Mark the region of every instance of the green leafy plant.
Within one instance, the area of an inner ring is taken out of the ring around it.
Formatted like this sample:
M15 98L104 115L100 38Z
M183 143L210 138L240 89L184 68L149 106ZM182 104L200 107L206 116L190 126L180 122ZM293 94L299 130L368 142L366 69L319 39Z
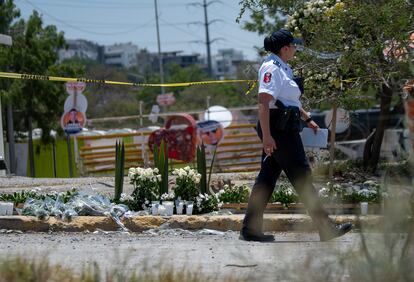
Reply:
M121 140L121 142L116 142L115 163L115 188L114 201L117 202L119 201L123 192L124 169L125 167L125 149L124 144Z
M36 199L40 197L36 192L32 191L21 191L19 192L15 192L12 194L0 194L0 201L12 202L16 205L23 203L25 203L28 198L36 198Z
M19 192L15 192L12 194L0 194L0 201L12 202L16 205L25 203L28 199L32 199L43 200L47 197L56 200L58 196L65 203L67 203L72 197L78 193L78 192L74 187L72 190L64 191L66 192L61 192L59 193L55 191L50 193L45 194L40 192L41 191L35 190L26 191L24 190Z
M163 140L162 140L160 145L158 148L156 144L154 144L154 164L155 166L158 170L161 176L161 180L159 194L160 195L167 193L168 193L168 182L169 184L168 177L169 177L168 170L168 150L167 143Z
M226 203L247 203L249 198L250 190L248 186L246 185L236 186L232 186L225 184L223 188L225 189L223 189L218 192L218 197L221 202Z
M200 190L202 194L206 194L205 193L209 194L210 193L209 188L214 163L217 149L217 147L215 147L209 170L208 179L207 176L207 172L206 157L205 146L202 142L201 146L197 146L197 170L200 175L201 175L200 184Z
M197 146L196 154L197 156L197 170L200 175L201 175L200 184L200 191L203 195L204 194L208 192L207 185L207 176L206 159L205 148L204 144L201 144L201 146Z

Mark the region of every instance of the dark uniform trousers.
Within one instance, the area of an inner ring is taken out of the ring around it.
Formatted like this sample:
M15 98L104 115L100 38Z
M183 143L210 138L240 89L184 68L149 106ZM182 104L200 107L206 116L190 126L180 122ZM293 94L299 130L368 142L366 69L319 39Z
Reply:
M312 182L311 170L305 154L301 138L299 134L299 130L291 130L291 122L288 122L285 130L276 130L271 127L271 134L275 141L277 149L264 161L266 156L263 152L262 159L261 170L252 189L249 200L248 206L243 223L243 231L255 234L262 232L264 210L273 192L277 180L283 170L304 204L309 214L320 232L328 228L330 221L327 213L324 209ZM257 127L257 133L262 141L262 133L259 121ZM272 124L272 119L269 123Z

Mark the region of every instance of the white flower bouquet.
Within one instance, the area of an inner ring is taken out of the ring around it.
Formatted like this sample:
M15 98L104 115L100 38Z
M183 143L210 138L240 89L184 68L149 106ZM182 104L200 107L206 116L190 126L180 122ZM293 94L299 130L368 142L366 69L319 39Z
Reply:
M138 167L134 168L130 168L128 175L130 179L130 183L134 185L134 190L131 196L133 199L129 201L129 207L133 210L143 210L148 209L151 201L158 200L159 196L159 190L161 180L161 176L157 168L143 168Z

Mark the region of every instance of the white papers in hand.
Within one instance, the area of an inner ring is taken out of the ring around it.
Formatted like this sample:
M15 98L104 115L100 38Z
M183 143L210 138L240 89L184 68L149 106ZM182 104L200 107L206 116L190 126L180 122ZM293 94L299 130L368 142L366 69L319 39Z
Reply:
M313 129L304 127L301 133L302 142L305 148L306 147L310 147L327 148L328 134L328 129L319 129L315 135L315 133Z

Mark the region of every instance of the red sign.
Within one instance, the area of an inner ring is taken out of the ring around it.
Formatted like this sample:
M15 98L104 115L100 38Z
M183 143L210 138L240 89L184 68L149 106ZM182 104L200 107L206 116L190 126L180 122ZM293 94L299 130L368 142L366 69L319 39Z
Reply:
M71 94L71 95L75 93L81 93L85 90L86 86L86 83L82 82L66 82L65 85L67 93Z
M197 136L196 133L196 123L193 117L187 114L176 114L178 115L171 116L166 120L165 127L152 132L148 139L148 145L151 150L154 150L155 144L159 147L163 139L167 144L169 158L183 161L190 162L194 159L196 151Z
M173 93L165 93L167 94L162 94L158 95L156 100L159 105L162 106L167 106L171 105L175 103L175 98Z

